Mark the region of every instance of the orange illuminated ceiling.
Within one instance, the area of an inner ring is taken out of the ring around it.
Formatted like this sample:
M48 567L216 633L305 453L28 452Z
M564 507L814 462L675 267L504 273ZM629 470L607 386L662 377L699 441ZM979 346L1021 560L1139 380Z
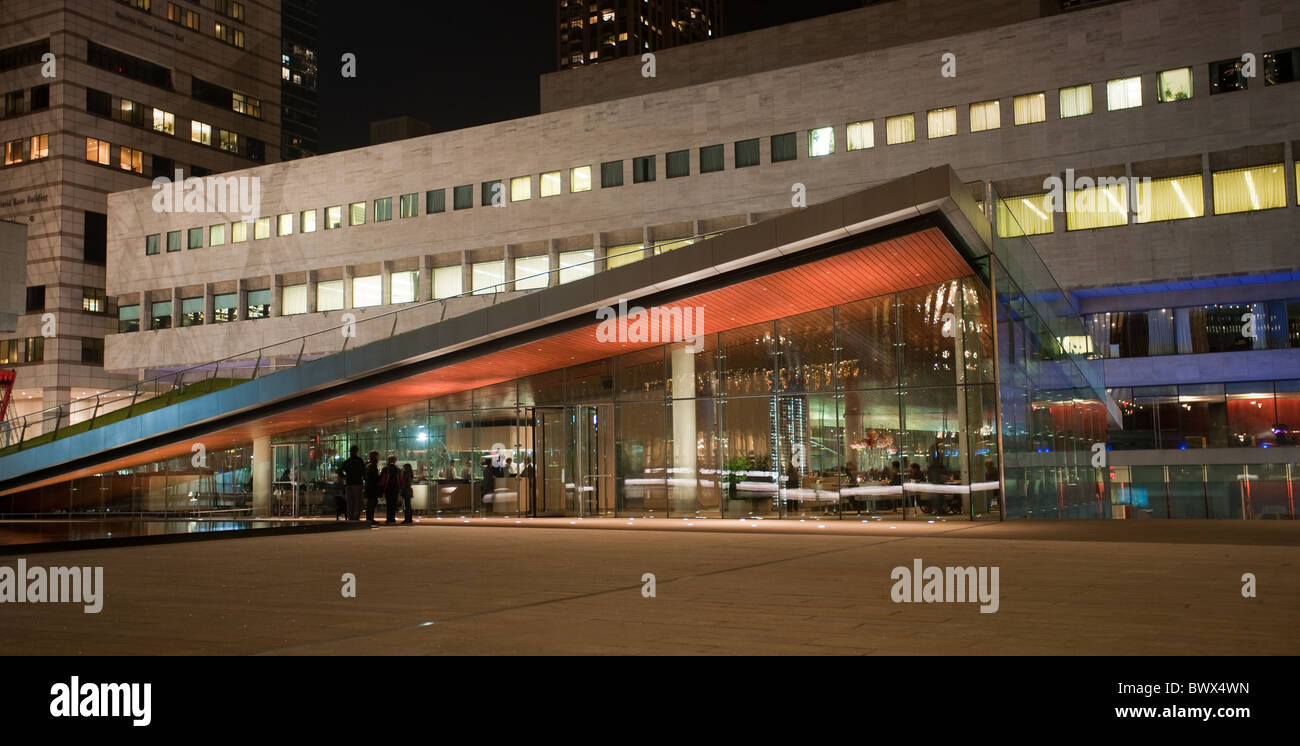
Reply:
M932 283L937 283L972 274L970 267L938 228L929 228L902 237L881 242L682 299L673 305L704 308L704 331L710 334ZM591 325L537 341L513 346L365 390L314 403L259 420L225 428L201 437L207 451L212 451L264 437L344 420L348 417L535 374L655 346L660 343L603 342L596 339L596 318ZM180 442L88 467L20 488L25 489L190 454L193 437Z

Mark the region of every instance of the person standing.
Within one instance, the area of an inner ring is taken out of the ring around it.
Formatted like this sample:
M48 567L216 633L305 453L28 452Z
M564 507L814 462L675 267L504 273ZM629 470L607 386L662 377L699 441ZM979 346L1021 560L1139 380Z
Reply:
M365 477L366 519L369 524L375 524L374 514L381 491L380 482L379 451L370 451L369 456L369 461L366 466Z
M404 514L405 516L403 524L409 525L413 523L412 506L414 476L411 463L403 464L402 470L402 474L404 482L401 495L403 500Z
M350 448L350 457L343 462L338 471L344 485L346 506L346 520L351 521L360 520L360 516L366 470L365 463L359 455L359 448L356 444Z
M396 521L396 514L397 504L404 491L405 481L402 470L396 466L397 456L389 454L380 477L380 488L385 498L386 506L386 525L394 525Z

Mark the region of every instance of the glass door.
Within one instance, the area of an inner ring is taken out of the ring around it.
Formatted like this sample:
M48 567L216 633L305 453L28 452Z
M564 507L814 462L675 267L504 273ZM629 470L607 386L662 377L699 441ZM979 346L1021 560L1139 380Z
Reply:
M297 516L299 512L299 501L302 482L302 474L299 467L299 444L272 444L272 456L273 472L271 514L277 516Z
M537 516L562 516L566 514L569 490L566 476L571 473L567 463L566 432L566 412L564 407L538 407L533 409L533 440L535 448L536 495L533 514Z

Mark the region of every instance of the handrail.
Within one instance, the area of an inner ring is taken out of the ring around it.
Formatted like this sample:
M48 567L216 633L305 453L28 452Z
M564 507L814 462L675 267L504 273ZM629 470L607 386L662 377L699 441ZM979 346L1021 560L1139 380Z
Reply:
M211 381L212 390L216 389L217 373L223 363L228 363L233 379L239 380L239 371L248 369L247 365L235 365L240 361L247 361L256 353L249 380L255 380L260 373L275 372L277 355L267 355L270 350L301 341L293 367L299 367L303 361L307 339L324 334L338 334L351 326L353 334L344 334L341 352L346 350L357 326L392 316L393 322L388 337L395 336L398 325L398 315L441 303L445 319L447 301L470 297L491 295L493 304L502 292L510 292L508 286L542 277L558 277L562 272L588 266L595 267L611 259L640 251L646 259L645 253L666 245L689 241L689 245L733 231L742 226L737 227L665 240L643 245L638 249L601 257L574 264L564 264L536 273L476 289L464 290L457 295L415 302L359 320L328 327L204 363L168 372L95 394L93 409L89 403L92 397L75 398L70 402L56 404L36 412L6 420L5 442L0 447L21 446L28 440L30 426L45 422L53 414L56 422L52 438L57 438L60 420L65 418L71 427L73 413L91 409L86 428L94 428L96 420L113 412L103 412L102 406L110 396L130 394L129 405L118 409L126 409L126 418L133 417L137 403L161 396L173 403L185 385L187 374L201 371L206 374L199 380ZM14 441L12 434L21 420L21 428L18 438ZM159 391L159 387L167 379L172 380L167 390ZM30 436L36 438L46 435L45 428L41 428L42 434ZM291 352L281 357L292 359L295 355ZM261 371L264 361L270 371Z

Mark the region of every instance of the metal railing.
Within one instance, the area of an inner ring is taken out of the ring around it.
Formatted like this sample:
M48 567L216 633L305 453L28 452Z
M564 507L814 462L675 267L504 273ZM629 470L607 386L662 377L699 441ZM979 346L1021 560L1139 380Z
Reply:
M13 452L126 419L185 400L228 388L355 347L395 336L403 319L413 319L418 311L441 305L441 313L433 323L447 319L447 301L490 295L489 305L494 305L504 292L515 292L516 284L547 277L546 287L562 284L561 273L579 271L579 278L597 275L597 267L617 257L639 252L647 259L657 254L660 247L681 243L671 251L736 229L734 228L646 244L641 248L573 264L565 264L540 272L449 296L418 302L212 361L166 373L128 385L54 405L34 413L10 418L0 424L0 457ZM338 309L346 315L362 309ZM419 328L422 324L414 323L401 331ZM248 328L231 326L231 330ZM530 288L519 292L544 289ZM331 344L330 337L340 341Z

